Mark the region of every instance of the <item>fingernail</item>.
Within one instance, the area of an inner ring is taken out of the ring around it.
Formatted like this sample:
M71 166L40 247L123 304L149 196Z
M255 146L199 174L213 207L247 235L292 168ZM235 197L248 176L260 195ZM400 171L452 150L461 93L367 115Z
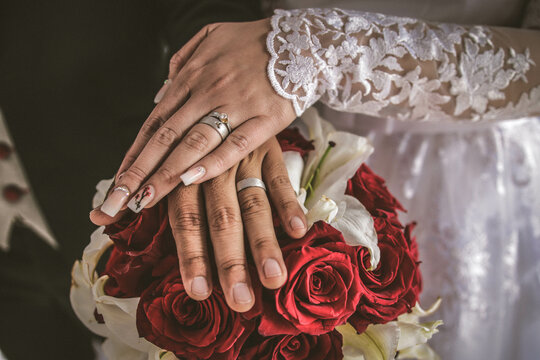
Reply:
M235 302L239 304L244 304L249 303L253 300L252 299L251 293L246 283L236 283L233 287L233 295Z
M295 230L304 229L305 227L305 225L301 218L297 216L295 216L291 219L290 224L291 228Z
M206 281L205 277L201 276L197 276L193 278L191 286L191 289L194 295L203 296L207 294L208 294L209 289L207 281Z
M135 213L139 213L147 204L151 202L154 197L155 193L154 189L152 185L146 185L130 200L127 206Z
M269 258L264 262L263 269L264 274L266 278L270 278L277 277L281 276L282 274L281 268L279 264L275 259Z
M118 186L114 188L110 194L104 202L101 207L101 211L111 217L113 217L120 211L128 197L129 197L130 193L129 189L125 186L121 185L123 186Z
M168 88L170 82L167 78L167 80L165 80L164 84L160 89L156 95L154 99L154 103L156 104L160 102L164 96Z
M201 166L199 166L189 170L180 176L181 179L185 186L187 186L191 184L204 176L206 172L205 168Z

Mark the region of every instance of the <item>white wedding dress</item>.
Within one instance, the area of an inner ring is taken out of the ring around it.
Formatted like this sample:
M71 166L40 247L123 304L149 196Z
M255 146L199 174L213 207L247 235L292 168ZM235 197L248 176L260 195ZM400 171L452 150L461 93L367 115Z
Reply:
M405 221L418 220L417 233L425 285L421 300L426 307L440 295L444 304L436 317L444 320L445 325L431 343L443 359L538 359L540 352L540 119L540 53L539 32L517 29L508 31L495 28L426 24L415 19L448 23L519 26L524 22L540 28L540 1L534 0L528 4L527 19L521 19L528 1L496 0L465 0L459 1L425 0L404 1L394 0L333 1L325 0L288 0L274 6L282 9L339 8L335 10L277 11L273 18L273 32L267 40L272 57L269 74L275 90L292 101L299 115L316 101L324 117L341 128L368 136L374 143L375 151L369 160L370 166L387 180L390 189L409 211L401 217ZM413 18L368 14L363 11Z

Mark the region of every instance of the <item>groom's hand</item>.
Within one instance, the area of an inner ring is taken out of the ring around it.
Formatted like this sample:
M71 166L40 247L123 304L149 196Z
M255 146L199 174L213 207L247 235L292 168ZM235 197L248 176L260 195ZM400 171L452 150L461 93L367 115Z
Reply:
M204 300L212 293L213 283L211 260L215 261L219 280L228 304L234 311L246 312L253 306L255 299L252 284L257 279L250 279L244 239L247 238L260 281L267 288L274 289L283 285L287 278L287 271L274 230L271 206L267 194L263 188L255 186L245 188L237 193L236 184L241 180L253 178L264 180L270 197L284 230L292 237L298 238L304 235L307 229L305 218L289 180L279 145L275 139L271 139L236 166L216 178L201 185L179 186L168 197L170 223L176 242L182 279L189 296L197 300ZM214 259L210 258L209 246L212 246Z

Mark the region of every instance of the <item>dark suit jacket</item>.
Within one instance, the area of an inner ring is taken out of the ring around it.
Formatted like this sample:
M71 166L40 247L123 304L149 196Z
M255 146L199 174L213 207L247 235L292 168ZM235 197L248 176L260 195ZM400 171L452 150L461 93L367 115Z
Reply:
M5 0L0 3L0 104L38 201L61 246L60 254L54 254L47 246L41 246L33 234L21 227L13 233L11 253L0 254L0 347L10 359L28 359L30 354L40 354L41 359L84 359L92 356L74 356L78 352L89 352L88 346L77 340L82 331L69 330L68 319L72 314L58 312L56 324L46 316L33 323L39 328L31 335L32 317L49 309L68 307L69 270L74 260L80 256L94 226L87 220L95 185L101 179L112 176L142 123L153 107L153 97L167 75L169 57L205 24L220 21L242 21L260 18L259 2L254 0L67 0ZM37 284L50 281L51 275L58 284L59 299L45 296L48 300L37 305L33 298L43 289ZM29 339L38 335L56 337L57 348L73 343L70 349L58 352L62 357L52 357L52 351ZM19 329L8 328L8 324L22 324ZM64 326L68 331L59 332L54 329ZM6 301L10 302L7 308L2 303Z

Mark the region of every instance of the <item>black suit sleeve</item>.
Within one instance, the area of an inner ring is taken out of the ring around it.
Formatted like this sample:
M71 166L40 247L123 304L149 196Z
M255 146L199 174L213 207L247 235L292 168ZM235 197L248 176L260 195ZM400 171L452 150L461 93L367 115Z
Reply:
M232 22L251 21L263 18L260 1L256 0L160 0L158 4L159 12L162 16L163 21L166 21L163 31L165 41L168 45L169 53L173 54L205 25L217 22Z

